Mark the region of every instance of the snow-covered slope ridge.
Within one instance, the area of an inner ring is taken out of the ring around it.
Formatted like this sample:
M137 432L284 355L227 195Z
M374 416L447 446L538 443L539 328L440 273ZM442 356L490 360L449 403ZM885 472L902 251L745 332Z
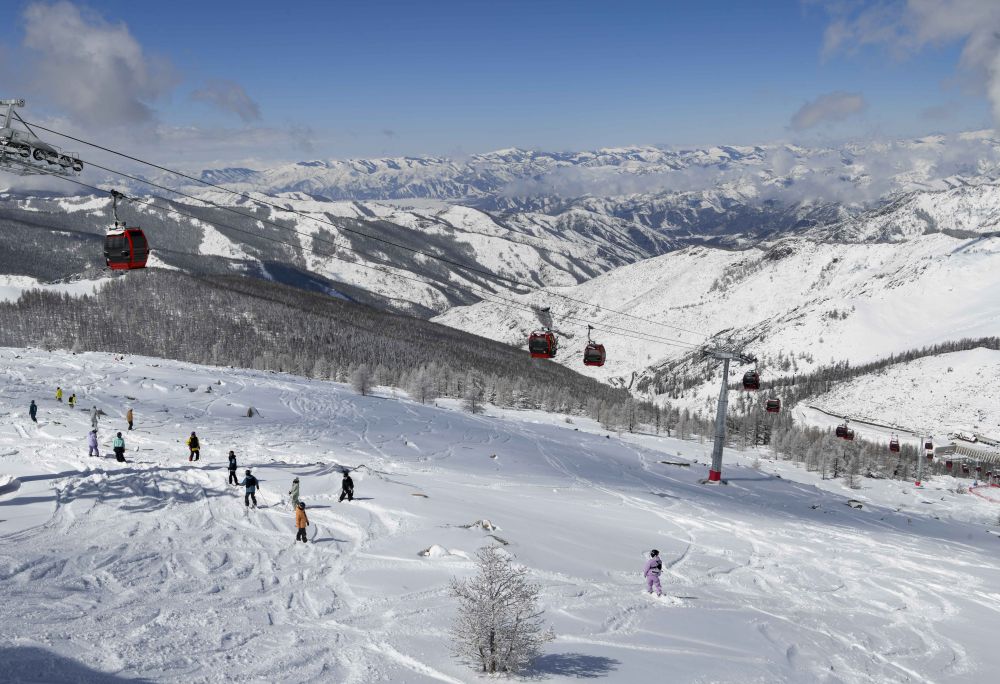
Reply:
M980 348L973 350L943 354L891 366L876 374L864 376L839 384L829 392L816 397L808 403L835 415L848 415L853 419L877 423L923 435L929 431L944 435L957 432L985 435L1000 440L1000 387L996 386L1000 373L1000 351ZM804 415L804 422L814 422L811 415ZM867 430L861 428L863 438Z
M559 314L568 314L600 324L616 325L697 345L713 335L735 335L750 342L748 351L773 358L779 353L809 356L798 361L801 370L844 358L857 363L946 340L1000 335L1000 237L957 238L937 233L912 238L902 243L830 243L807 238L791 238L746 251L689 248L617 269L573 288L558 288L555 292L699 334L653 325L552 296L543 290L523 299L536 305L551 305L566 338L556 360L598 377L626 376L662 360L685 354L690 349L603 333L609 361L603 368L585 368L580 361L587 331L580 323L559 321ZM538 324L531 315L486 302L449 311L435 320L513 344L522 343L528 331Z
M728 488L698 485L704 466L663 465L703 455L703 445L651 437L607 438L586 420L575 426L536 413L475 417L387 396L358 397L342 386L281 375L194 366L164 361L3 349L0 353L0 475L17 476L19 486L0 491L1 668L12 681L106 680L111 676L162 681L467 682L476 674L450 657L447 634L453 609L447 579L471 573L469 555L483 543L504 543L540 585L548 620L558 634L530 675L550 681L648 682L669 670L671 682L792 682L832 680L843 682L985 681L1000 665L991 629L1000 618L996 538L975 521L995 512L995 504L971 496L954 497L952 523L933 519L936 508L911 489L899 513L870 502L860 511L847 507L844 496L727 464ZM128 464L84 456L88 411L72 411L51 399L56 383L107 414L99 423L103 452L127 407L135 407L137 431L125 433ZM230 449L262 479L261 509L247 511L238 488L226 486L225 453ZM654 546L664 554L667 598L657 601L641 592L643 553ZM287 491L294 476L301 478L312 543L296 545ZM339 465L354 466L357 500L338 504ZM190 464L182 441L194 429L201 438L202 459ZM31 397L41 405L37 426L25 414ZM472 524L485 518L498 528L490 532Z

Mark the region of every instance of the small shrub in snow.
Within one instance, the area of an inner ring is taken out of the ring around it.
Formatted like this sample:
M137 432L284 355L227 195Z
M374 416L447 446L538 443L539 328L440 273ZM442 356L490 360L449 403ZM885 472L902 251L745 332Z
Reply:
M552 631L543 628L542 611L538 606L539 586L528 582L526 567L514 565L508 553L499 546L491 545L477 550L475 559L477 571L476 577L462 581L453 578L451 585L452 595L459 599L459 610L452 632L455 655L487 673L517 672L523 669L539 655L542 645L555 637Z

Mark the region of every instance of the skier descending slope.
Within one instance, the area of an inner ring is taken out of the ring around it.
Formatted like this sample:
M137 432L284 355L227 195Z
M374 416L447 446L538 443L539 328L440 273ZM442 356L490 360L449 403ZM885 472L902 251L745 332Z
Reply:
M199 460L200 456L200 442L194 430L186 442L189 447L189 462Z
M307 541L306 529L309 523L305 510L306 506L304 502L298 502L296 509L296 524L297 530L296 537L296 541L308 542Z
M113 441L113 450L118 462L125 462L124 452L125 450L125 444L121 432L118 432L117 435Z
M257 502L255 493L259 488L259 481L251 474L251 470L247 469L245 472L245 477L243 481L238 484L245 486L245 504L249 509L251 500L253 503L253 508L257 508Z
M29 407L29 414L30 418L33 422L37 423L37 406L34 400L31 400Z
M230 450L228 457L228 466L229 476L227 484L240 485L236 474L237 467L237 461L236 456L233 450Z
M648 593L652 594L654 590L657 596L662 596L662 591L660 581L660 575L662 571L662 563L659 557L659 550L653 549L650 553L650 557L645 565L643 573L647 581L647 585Z
M130 407L126 414L126 420L128 424L128 430L131 431L133 430L134 416L133 408Z
M349 471L345 471L343 475L342 486L342 491L339 500L341 503L346 497L349 501L353 501L354 487L353 481L349 474Z
M296 515L298 515L299 500L300 494L300 482L298 477L295 477L290 491L289 492L294 510L296 510Z

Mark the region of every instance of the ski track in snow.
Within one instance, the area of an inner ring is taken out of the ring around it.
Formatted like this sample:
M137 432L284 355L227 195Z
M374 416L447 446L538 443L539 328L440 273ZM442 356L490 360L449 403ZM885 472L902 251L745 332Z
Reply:
M1000 616L996 539L979 520L992 503L969 495L953 504L951 521L915 510L898 512L873 500L857 511L844 505L844 495L727 464L728 487L702 486L703 465L681 468L659 464L664 457L685 461L703 457L704 445L641 435L610 439L592 422L575 418L576 431L553 415L492 409L487 417L462 414L446 399L438 409L383 395L361 398L341 385L276 374L206 367L152 359L0 349L0 474L18 477L21 487L0 494L0 640L0 666L17 682L19 661L41 648L53 682L68 663L126 677L168 681L464 682L478 679L474 672L450 657L447 634L454 609L447 580L472 573L471 553L498 537L530 568L557 636L531 675L552 682L591 678L630 683L670 673L670 681L905 682L982 681L1000 662L989 641ZM129 463L86 457L85 437L93 404L105 411L100 430L104 454L128 407L135 406L137 432L125 433ZM244 508L241 488L226 486L225 455L231 447L262 481L258 510ZM647 596L640 573L645 549L660 547L665 562L663 599ZM311 544L296 544L287 490L297 474L308 509ZM355 467L356 501L338 503L341 466ZM195 429L203 442L202 460L189 464L183 441ZM80 398L76 412L51 399L56 383ZM27 402L39 402L39 426L27 421ZM464 526L483 518L500 526L493 532ZM417 555L435 544L449 552L436 557ZM261 415L246 419L249 405Z

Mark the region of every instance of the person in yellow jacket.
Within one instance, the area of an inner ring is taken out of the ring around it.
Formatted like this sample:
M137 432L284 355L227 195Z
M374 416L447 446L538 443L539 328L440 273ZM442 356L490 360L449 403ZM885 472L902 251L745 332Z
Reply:
M133 422L134 418L133 409L130 407L127 412L126 418L128 425L128 431L133 431Z
M61 403L62 402L63 392L60 386L57 386L57 389L55 395L57 401Z
M195 432L192 432L190 437L188 438L187 443L190 452L189 455L189 461L197 461L200 457L200 442Z
M308 518L305 512L305 502L299 502L296 511L296 524L297 528L296 541L307 542L306 529L309 523Z

